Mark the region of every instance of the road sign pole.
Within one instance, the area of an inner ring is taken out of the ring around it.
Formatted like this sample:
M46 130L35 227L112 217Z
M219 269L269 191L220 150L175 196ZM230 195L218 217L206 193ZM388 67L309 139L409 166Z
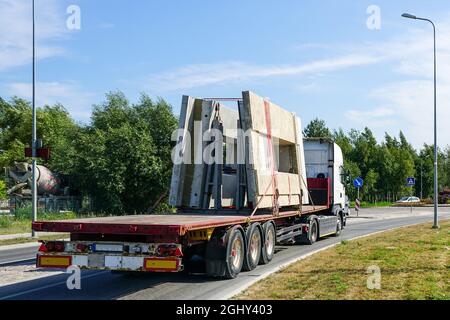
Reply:
M32 3L32 60L32 147L32 158L33 156L32 165L32 220L33 222L37 220L37 196L36 157L37 140L36 117L36 105L35 92L36 78L35 45L35 0L33 0ZM36 235L34 230L32 230L32 237L35 237Z
M412 189L413 191L413 187L411 184L410 189L410 194L412 198L413 193ZM413 210L412 202L411 203L411 214Z
M359 192L360 188L357 188L357 200L359 201L360 200L359 197ZM357 215L359 218L359 211L360 207L358 206Z

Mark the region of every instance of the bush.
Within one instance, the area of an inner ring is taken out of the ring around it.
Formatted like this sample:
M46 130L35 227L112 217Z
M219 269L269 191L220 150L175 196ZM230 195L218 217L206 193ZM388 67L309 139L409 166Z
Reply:
M12 224L11 219L9 217L5 216L0 216L0 228L9 228Z
M5 181L1 180L0 181L0 200L4 200L7 199L7 189Z

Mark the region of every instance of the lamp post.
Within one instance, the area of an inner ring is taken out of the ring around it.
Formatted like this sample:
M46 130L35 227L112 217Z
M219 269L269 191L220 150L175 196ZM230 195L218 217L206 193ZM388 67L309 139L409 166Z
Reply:
M36 151L37 145L36 114L35 88L36 82L36 75L35 52L35 0L32 0L32 64L32 220L33 222L37 220L37 194L36 163L36 159L37 153ZM34 230L32 230L32 237L35 237L36 235Z
M434 221L433 228L435 229L439 228L438 217L438 158L437 135L437 118L436 113L437 107L436 72L436 31L435 24L430 20L425 18L421 18L407 13L401 15L405 18L426 21L432 24L433 28L434 44Z

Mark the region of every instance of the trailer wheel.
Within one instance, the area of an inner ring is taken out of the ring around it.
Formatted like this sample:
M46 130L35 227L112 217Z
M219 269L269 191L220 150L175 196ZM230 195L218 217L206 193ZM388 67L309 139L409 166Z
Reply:
M268 264L273 258L275 250L276 240L276 233L275 229L274 224L270 222L266 222L263 226L263 232L264 242L262 246L260 259L259 263L262 264Z
M244 238L241 231L237 228L232 228L229 237L227 245L227 255L225 263L226 263L225 274L225 278L230 279L236 278L242 269L244 261L245 255L245 245Z
M262 242L263 240L259 223L253 223L247 230L247 243L245 257L243 267L243 271L250 271L255 269L259 263L262 249Z
M240 272L244 263L245 251L245 243L243 231L240 226L234 226L234 227L225 232L220 232L211 238L207 245L205 257L206 267L206 272L208 276L217 277L228 279L234 279Z

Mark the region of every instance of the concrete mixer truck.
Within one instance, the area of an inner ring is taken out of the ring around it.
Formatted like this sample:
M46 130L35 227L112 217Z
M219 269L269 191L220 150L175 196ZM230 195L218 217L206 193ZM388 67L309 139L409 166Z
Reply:
M21 163L17 163L12 167L7 169L7 176L9 179L7 194L10 195L16 195L31 196L32 165L25 162ZM56 195L61 193L61 179L47 167L41 165L37 165L37 189L38 195Z

